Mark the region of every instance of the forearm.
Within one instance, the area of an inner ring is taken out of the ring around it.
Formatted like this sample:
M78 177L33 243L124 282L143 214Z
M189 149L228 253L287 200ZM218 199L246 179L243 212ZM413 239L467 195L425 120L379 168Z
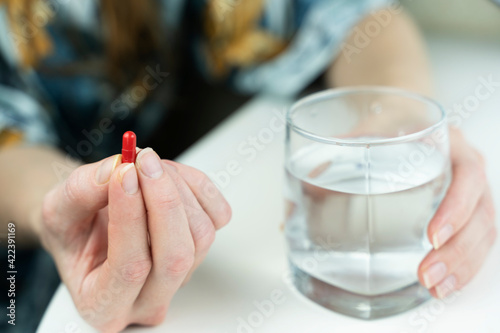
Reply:
M430 71L424 44L419 32L413 21L405 13L391 14L391 22L385 27L381 27L378 36L368 37L370 41L366 48L359 40L359 34L368 30L366 26L376 22L374 17L370 15L358 24L357 28L347 40L338 57L329 69L326 76L328 85L334 87L364 85L377 85L398 87L426 95L432 95L432 88Z
M0 226L2 230L0 234L4 235L7 229L7 224L12 220L16 225L16 238L21 245L28 246L38 244L38 235L41 219L41 206L44 195L56 184L64 179L77 164L69 160L60 152L55 149L47 147L17 147L0 150L0 182L2 186L0 200Z

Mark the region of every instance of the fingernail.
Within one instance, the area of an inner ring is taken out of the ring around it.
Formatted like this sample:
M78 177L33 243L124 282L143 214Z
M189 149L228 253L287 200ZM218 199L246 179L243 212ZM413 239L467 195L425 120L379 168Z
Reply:
M119 154L112 157L108 158L102 162L96 173L96 177L95 177L97 185L102 185L107 183L110 179L112 174L121 161L121 154Z
M149 148L146 148L139 153L137 157L137 162L139 167L143 174L150 178L159 178L163 174L163 170L161 164L159 156L155 153L153 149Z
M137 174L135 170L135 164L131 163L127 165L121 170L120 169L120 174L119 174L123 190L128 194L135 194L138 190L138 181Z
M456 284L456 278L454 275L450 275L441 283L435 287L436 293L438 297L439 298L443 298L447 296L453 291L455 290Z
M445 277L447 270L447 269L446 265L442 262L438 262L427 268L427 269L423 274L423 276L424 284L426 288L430 288L432 287L441 281Z
M453 227L449 224L445 224L439 231L433 235L433 245L435 249L439 248L450 239L453 234Z

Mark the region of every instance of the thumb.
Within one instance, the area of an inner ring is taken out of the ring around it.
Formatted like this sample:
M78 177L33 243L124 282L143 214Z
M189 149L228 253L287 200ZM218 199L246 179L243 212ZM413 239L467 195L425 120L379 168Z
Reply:
M65 182L59 185L46 196L45 203L45 215L57 221L59 230L65 230L70 226L94 216L96 212L105 207L108 202L108 184L113 172L121 162L121 155L117 154L95 163L82 166L74 170Z

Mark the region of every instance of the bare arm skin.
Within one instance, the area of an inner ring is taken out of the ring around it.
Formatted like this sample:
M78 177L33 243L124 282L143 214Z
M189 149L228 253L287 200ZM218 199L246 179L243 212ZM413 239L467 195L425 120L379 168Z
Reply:
M16 239L19 246L34 246L39 243L38 238L40 226L42 201L45 194L61 180L53 167L64 166L68 176L70 170L76 166L75 161L69 162L61 152L53 148L36 146L30 147L16 146L11 148L0 149L0 184L2 184L0 203L0 226L3 232L7 230L7 224L12 220L16 225Z
M336 60L329 69L326 76L328 85L332 87L366 85L395 86L426 95L432 95L432 87L430 70L423 41L416 26L407 14L401 13L399 14L391 14L391 21L386 27L382 27L379 35L371 38L368 46L363 48L356 42L357 30L345 41L348 45L358 48L359 52L349 54L347 47L345 52L341 52ZM358 28L364 32L370 23L376 22L374 17L370 15L358 24Z

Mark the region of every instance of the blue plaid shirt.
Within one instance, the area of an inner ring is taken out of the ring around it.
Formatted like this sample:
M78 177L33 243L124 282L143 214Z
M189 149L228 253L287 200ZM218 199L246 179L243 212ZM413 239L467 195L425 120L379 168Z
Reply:
M99 72L95 68L73 75L55 75L39 69L27 72L18 70L19 64L10 34L5 8L0 7L0 133L7 129L21 132L25 143L57 145L71 154L86 160L94 160L119 151L120 134L129 129L136 131L139 138L144 139L152 132L169 108L164 96L174 97L169 89L171 82L155 89L154 96L141 106L141 112L132 112L135 103L130 101L134 86L129 91L117 91L93 72ZM340 45L354 25L373 10L391 4L388 0L267 0L260 23L261 28L287 41L287 48L272 60L247 67L234 70L227 83L240 92L251 94L263 92L284 95L295 95L327 68L340 51ZM95 27L99 24L95 0L51 0L56 6L56 15L47 28L54 45L54 52L43 61L43 68L48 69L57 64L70 64L80 59L83 52L99 53L103 39ZM180 27L183 20L196 18L206 5L207 0L159 0L162 5L161 18L166 27ZM202 55L203 36L194 36L190 42L197 68L208 77L206 62ZM156 84L166 78L165 69L152 66L148 70L153 73L149 85ZM103 123L114 130L109 133L101 129Z

